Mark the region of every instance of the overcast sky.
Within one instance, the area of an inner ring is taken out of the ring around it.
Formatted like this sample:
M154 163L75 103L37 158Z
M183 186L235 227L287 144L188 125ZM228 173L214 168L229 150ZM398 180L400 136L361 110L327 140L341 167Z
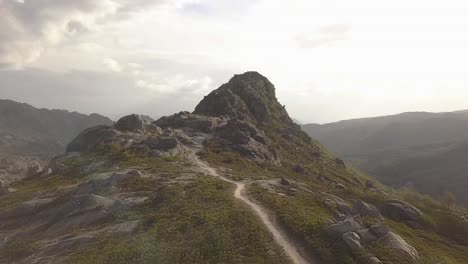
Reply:
M203 96L227 81L232 75L250 70L258 71L270 79L277 87L277 97L287 108L291 116L303 122L327 122L358 117L383 115L407 111L447 111L468 109L468 4L465 0L318 0L53 0L0 0L0 97L29 103L39 107L68 109L88 113L97 112L113 118L133 112L159 116L183 110L191 111Z

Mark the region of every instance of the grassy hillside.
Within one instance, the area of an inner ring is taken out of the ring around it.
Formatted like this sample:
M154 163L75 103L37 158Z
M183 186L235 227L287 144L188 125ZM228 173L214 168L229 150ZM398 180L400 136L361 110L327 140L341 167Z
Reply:
M304 125L303 128L310 136L319 140L339 156L352 162L360 168L387 184L399 187L405 186L430 195L438 199L446 192L453 192L460 202L466 204L468 200L465 190L468 183L468 179L465 174L467 161L468 127L468 115L466 111L446 113L407 113L391 116L351 120L322 125Z

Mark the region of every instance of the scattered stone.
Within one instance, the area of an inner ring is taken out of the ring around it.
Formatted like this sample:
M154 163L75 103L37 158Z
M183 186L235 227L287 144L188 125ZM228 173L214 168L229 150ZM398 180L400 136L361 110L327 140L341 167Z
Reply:
M367 203L361 200L359 200L354 204L353 208L353 212L362 216L369 216L379 218L381 217L379 210L373 205Z
M294 196L299 193L299 192L300 191L295 188L289 188L288 191L288 195Z
M365 184L366 186L366 188L373 189L371 188L375 188L375 187L374 183L368 180L367 180Z
M337 165L342 166L346 166L345 162L341 159L340 158L336 158L335 161Z
M294 172L299 173L301 174L305 172L305 169L300 165L294 165L292 169L293 169Z
M288 185L288 186L292 185L292 182L289 180L283 177L282 179L281 177L280 183L283 185Z
M341 189L346 189L346 186L345 185L341 183L337 183L336 186L336 188Z
M142 175L142 173L138 170L131 170L129 171L125 174L136 177L141 177Z

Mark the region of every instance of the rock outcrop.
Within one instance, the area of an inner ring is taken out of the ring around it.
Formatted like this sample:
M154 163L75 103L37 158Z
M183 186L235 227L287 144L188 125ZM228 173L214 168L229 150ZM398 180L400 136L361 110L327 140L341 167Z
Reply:
M67 152L84 152L94 150L99 144L103 144L111 140L117 136L118 132L113 128L109 126L97 126L85 130L76 137L67 147Z
M326 227L324 230L329 236L336 239L339 238L353 251L358 251L365 250L366 246L372 243L378 243L384 247L398 251L414 259L419 257L417 250L409 244L400 236L393 232L385 223L378 209L373 205L360 200L354 202L352 208L343 200L335 196L329 195L324 202L330 209L337 210L337 215L338 221ZM373 217L374 224L366 227L363 222L361 217L369 217ZM379 263L380 260L373 259L374 263ZM399 205L404 202L398 201Z
M230 81L208 95L199 103L195 109L194 114L198 114L210 116L227 116L253 122L266 123L272 122L278 120L287 124L294 123L289 117L283 106L278 103L275 92L275 87L268 79L256 72L247 72L240 75L235 75Z
M418 259L419 257L417 250L412 246L407 243L402 237L392 232L388 232L384 237L379 238L378 242L389 248L399 251L406 254L410 256L414 259Z
M140 116L135 114L133 114L123 117L117 121L117 122L114 126L116 130L123 131L143 131L144 129L144 121Z

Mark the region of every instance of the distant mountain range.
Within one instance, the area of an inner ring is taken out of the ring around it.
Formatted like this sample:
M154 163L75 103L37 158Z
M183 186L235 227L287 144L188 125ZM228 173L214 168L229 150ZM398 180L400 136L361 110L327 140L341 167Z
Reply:
M27 104L13 101L0 99L0 183L7 183L26 176L30 170L40 170L41 165L45 165L50 158L65 151L66 145L79 133L84 129L101 124L108 125L113 124L113 121L106 117L96 114L87 115L63 110L57 110L39 109Z
M27 104L8 100L0 100L0 148L3 154L9 154L54 155L64 151L67 144L73 138L84 129L95 125L104 124L110 125L114 122L106 117L96 114L87 115L63 110L57 110L39 109Z
M321 125L317 124L308 124L302 126L305 131L341 157L354 163L360 168L374 176L386 184L413 187L419 191L439 197L446 192L453 192L461 203L468 203L468 143L468 110L443 113L412 112L380 117L357 119L343 121Z

